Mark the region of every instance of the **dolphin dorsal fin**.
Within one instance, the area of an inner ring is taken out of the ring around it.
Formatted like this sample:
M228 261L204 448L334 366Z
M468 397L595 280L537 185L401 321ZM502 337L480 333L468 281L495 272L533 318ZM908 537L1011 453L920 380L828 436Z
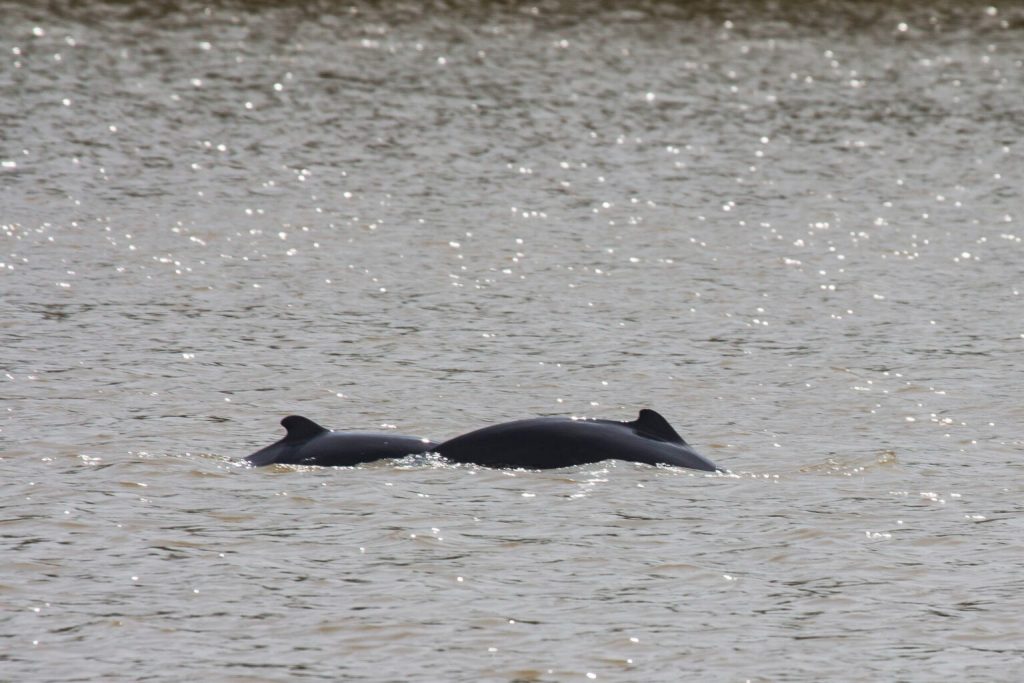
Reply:
M665 441L686 444L685 440L676 432L665 418L655 411L650 409L641 409L638 418L630 424L640 433L649 437Z
M286 439L290 441L305 441L329 430L309 419L298 415L292 415L282 419L281 424L287 431Z

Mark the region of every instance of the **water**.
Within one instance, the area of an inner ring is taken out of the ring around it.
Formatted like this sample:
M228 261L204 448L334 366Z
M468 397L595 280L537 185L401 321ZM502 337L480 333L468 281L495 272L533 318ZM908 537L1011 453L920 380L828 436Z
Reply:
M1024 215L1024 5L957 3L457 3L440 6L312 3L22 3L0 2L0 366L0 487L0 680L644 681L1013 680L1024 675L1022 512L1022 219ZM248 469L238 459L280 437L279 418L299 412L333 428L394 429L439 439L494 422L550 414L630 420L645 405L660 410L691 443L733 474L715 476L615 462L553 472L504 472L419 461L342 470Z

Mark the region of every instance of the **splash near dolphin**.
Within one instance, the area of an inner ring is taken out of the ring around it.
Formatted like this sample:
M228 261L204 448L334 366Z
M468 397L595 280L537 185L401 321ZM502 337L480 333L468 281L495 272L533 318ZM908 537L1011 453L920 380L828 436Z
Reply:
M693 449L672 427L664 417L651 409L642 409L636 420L629 422L594 419L547 417L516 421L485 427L444 442L432 449L451 462L503 468L544 469L561 468L613 459L656 465L661 464L706 471L723 471L719 467Z
M283 418L281 422L287 433L282 439L248 456L246 460L256 466L275 464L291 464L321 466L352 466L387 458L397 458L436 450L437 444L427 439L387 432L343 431L331 431L305 417L294 415Z

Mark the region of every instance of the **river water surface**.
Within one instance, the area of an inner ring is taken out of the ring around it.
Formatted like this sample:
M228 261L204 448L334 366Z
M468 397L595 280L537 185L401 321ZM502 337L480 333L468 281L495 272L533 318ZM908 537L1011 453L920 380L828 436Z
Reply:
M1024 677L1024 301L1024 3L820 2L566 3L0 2L0 681L848 681L1019 680ZM391 429L441 440L487 424L545 414L632 420L643 406L658 409L697 449L731 472L717 475L615 462L548 472L496 471L423 459L346 469L246 468L238 460L281 436L280 418L297 412L335 429Z

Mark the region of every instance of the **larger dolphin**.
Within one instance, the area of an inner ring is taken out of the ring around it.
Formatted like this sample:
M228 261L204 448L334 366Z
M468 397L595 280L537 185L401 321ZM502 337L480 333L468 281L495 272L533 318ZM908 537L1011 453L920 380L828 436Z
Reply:
M399 458L412 454L417 454L435 450L438 445L427 439L387 432L343 431L331 431L305 417L293 415L284 418L281 422L287 433L282 439L248 456L246 460L256 466L275 464L293 464L323 466L351 466L387 458Z
M672 427L665 418L653 410L643 409L636 420L629 422L594 419L547 417L516 421L486 427L446 441L432 449L450 461L503 468L545 469L566 467L614 459L650 464L663 464L705 471L722 471L717 466L694 450Z

